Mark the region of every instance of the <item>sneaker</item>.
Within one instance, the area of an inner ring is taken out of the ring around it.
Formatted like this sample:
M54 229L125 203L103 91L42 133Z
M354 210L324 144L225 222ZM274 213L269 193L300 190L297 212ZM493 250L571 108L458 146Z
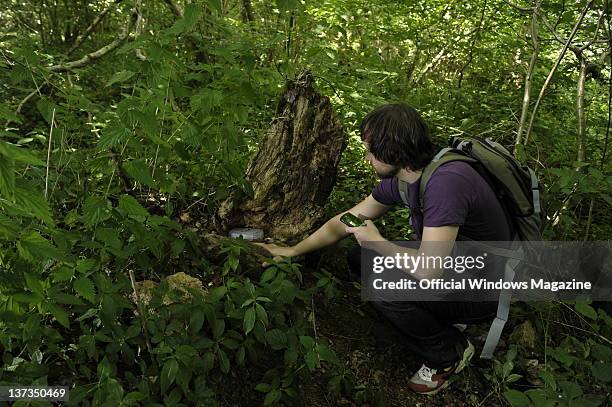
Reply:
M419 370L410 378L408 387L416 393L432 395L447 387L450 383L449 379L451 375L461 372L467 365L475 353L475 347L467 340L467 345L463 353L462 359L450 366L445 368L437 369L431 368L423 364Z

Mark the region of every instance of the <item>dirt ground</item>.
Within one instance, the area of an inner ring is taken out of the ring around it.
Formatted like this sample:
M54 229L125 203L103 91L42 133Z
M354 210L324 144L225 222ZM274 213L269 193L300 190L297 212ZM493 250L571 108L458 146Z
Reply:
M501 405L501 401L492 393L492 387L480 368L490 366L490 362L481 360L476 355L469 366L453 380L450 387L436 395L426 396L413 393L407 387L407 380L423 363L403 346L406 339L391 325L379 317L370 305L361 301L359 291L348 278L345 250L337 248L333 251L326 251L321 258L307 259L303 272L306 285L317 283L310 277L315 269L329 271L341 281L337 288L340 294L330 300L319 294L314 301L314 324L318 340L329 344L344 365L354 376L356 386L363 385L377 390L380 397L378 403L370 402L358 403L348 397L332 398L327 388L327 380L319 373L299 385L301 396L296 405L307 407L329 406L370 407L382 406L405 407L432 406L456 406ZM220 404L226 406L263 406L263 395L251 391L268 363L275 364L272 359L253 370L240 375L234 379L240 383L240 391L230 383L225 383L219 394L224 394ZM487 326L470 327L468 336L477 349L486 333Z

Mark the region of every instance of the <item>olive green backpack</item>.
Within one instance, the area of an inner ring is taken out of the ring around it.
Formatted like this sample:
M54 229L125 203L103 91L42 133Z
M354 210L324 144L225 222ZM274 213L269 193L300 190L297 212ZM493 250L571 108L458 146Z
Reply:
M423 209L423 195L430 177L439 166L450 161L467 161L487 182L495 193L503 207L511 227L514 241L542 241L542 232L545 221L545 216L542 206L539 182L533 170L523 165L502 145L489 139L452 137L449 142L449 147L442 149L424 169L420 179L419 196L419 204ZM491 359L508 316L511 296L511 290L501 290L499 298L497 315L491 326L480 358ZM486 246L487 251L507 258L504 275L504 281L512 281L517 267L524 257L523 249L530 246L524 243L515 245L515 249L507 250ZM408 184L400 180L399 187L401 198L407 206L409 202Z

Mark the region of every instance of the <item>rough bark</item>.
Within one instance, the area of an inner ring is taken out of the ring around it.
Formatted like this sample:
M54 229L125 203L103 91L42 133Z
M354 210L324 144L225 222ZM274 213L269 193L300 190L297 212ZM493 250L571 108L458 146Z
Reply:
M314 230L323 220L325 203L335 183L337 166L346 143L342 128L334 113L328 98L321 95L313 88L313 77L308 73L303 73L294 81L288 84L277 109L277 118L262 139L259 150L249 164L245 179L252 184L254 195L245 199L235 190L217 211L218 228L226 230L238 226L262 228L267 236L286 241L302 238Z

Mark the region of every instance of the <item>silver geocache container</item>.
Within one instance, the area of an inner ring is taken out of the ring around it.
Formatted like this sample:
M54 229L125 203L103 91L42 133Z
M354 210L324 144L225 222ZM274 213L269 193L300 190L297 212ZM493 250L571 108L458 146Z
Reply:
M233 238L237 238L241 236L243 239L251 241L264 241L264 233L262 229L250 228L236 228L229 231L229 236Z

